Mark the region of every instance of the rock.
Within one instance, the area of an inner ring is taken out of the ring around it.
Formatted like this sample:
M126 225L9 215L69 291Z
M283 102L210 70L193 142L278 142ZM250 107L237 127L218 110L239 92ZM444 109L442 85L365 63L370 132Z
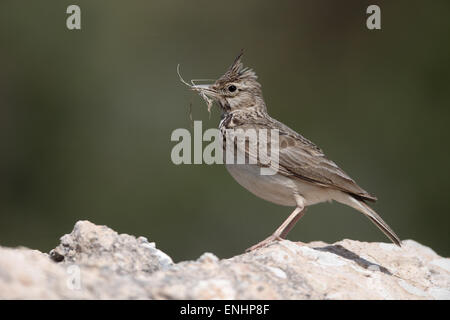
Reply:
M211 253L205 253L196 260L174 264L171 258L143 237L136 238L125 234L119 234L104 226L98 226L86 221L79 221L71 233L62 237L60 245L48 254L24 248L0 248L0 299L310 299L450 299L450 259L440 257L431 249L411 240L404 241L401 248L385 243L367 243L350 240L344 240L331 245L322 242L296 243L286 240L272 244L264 248L227 259L220 259Z
M60 240L61 244L50 252L50 256L54 261L59 262L63 260L67 263L82 265L85 267L104 268L116 273L123 274L134 274L140 272L149 273L172 266L173 262L171 258L163 252L157 249L154 243L149 243L145 237L136 238L132 236L125 234L120 235L116 232L105 226L98 226L86 221L80 221L75 224L74 229L71 234L64 235Z

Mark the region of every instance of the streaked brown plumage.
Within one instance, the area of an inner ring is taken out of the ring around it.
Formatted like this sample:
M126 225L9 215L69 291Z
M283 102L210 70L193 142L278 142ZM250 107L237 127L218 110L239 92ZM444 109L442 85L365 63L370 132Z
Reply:
M257 170L260 165L257 154L253 154L250 148L242 149L248 159L253 158L259 163L255 165L226 164L227 168L232 176L243 186L256 195L271 202L283 205L296 206L295 210L283 224L276 230L274 234L250 249L255 249L280 238L284 238L304 212L306 206L321 202L334 200L352 207L364 214L382 230L395 244L400 245L400 239L375 211L373 211L364 201L377 201L376 197L370 194L363 189L331 160L327 159L323 151L310 141L285 125L269 116L262 95L261 85L257 81L257 75L250 69L244 68L241 60L242 52L235 60L226 73L211 85L194 86L193 89L206 95L216 101L222 110L222 118L219 127L224 134L226 129L241 129L245 130L253 129L257 132L261 129L277 129L279 133L279 163L277 175L271 176L261 176ZM240 147L235 144L235 149Z

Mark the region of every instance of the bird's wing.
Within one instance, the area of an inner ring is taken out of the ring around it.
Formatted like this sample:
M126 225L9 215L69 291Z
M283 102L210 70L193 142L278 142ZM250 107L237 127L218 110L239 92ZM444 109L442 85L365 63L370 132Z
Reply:
M322 150L310 141L283 124L274 119L270 119L270 124L267 129L279 129L279 159L278 168L273 168L281 174L301 179L314 184L334 188L350 194L361 200L377 201L376 197L370 194L356 184L356 182L352 179L332 161L326 158ZM238 126L244 130L251 128L256 129L257 127L261 128L262 123L255 119L253 123L250 121ZM261 160L246 145L245 151L246 157ZM268 126L267 121L263 125Z

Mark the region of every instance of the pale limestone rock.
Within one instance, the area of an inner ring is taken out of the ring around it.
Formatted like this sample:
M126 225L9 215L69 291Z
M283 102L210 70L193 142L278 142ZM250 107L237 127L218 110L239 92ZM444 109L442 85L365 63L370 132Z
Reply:
M119 234L104 226L98 226L86 221L81 221L76 224L72 233L61 237L61 244L48 254L24 248L0 248L0 299L7 299L450 299L450 259L439 256L431 249L411 240L404 241L402 248L386 243L367 243L350 240L344 240L331 245L322 242L296 243L286 240L272 244L259 250L226 259L220 259L211 253L205 253L196 260L174 264L171 258L143 237L136 238L125 234Z

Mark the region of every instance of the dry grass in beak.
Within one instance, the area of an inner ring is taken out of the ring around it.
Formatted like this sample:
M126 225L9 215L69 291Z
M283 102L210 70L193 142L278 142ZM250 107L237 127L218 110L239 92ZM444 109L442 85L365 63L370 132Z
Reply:
M204 81L208 79L203 79L191 80L191 82L192 84L187 83L182 77L179 70L180 65L178 63L177 68L177 73L181 82L193 90L197 91L199 94L205 101L207 105L207 109L209 113L210 117L211 115L211 108L213 104L213 100L207 96L205 92L195 85L194 81Z

